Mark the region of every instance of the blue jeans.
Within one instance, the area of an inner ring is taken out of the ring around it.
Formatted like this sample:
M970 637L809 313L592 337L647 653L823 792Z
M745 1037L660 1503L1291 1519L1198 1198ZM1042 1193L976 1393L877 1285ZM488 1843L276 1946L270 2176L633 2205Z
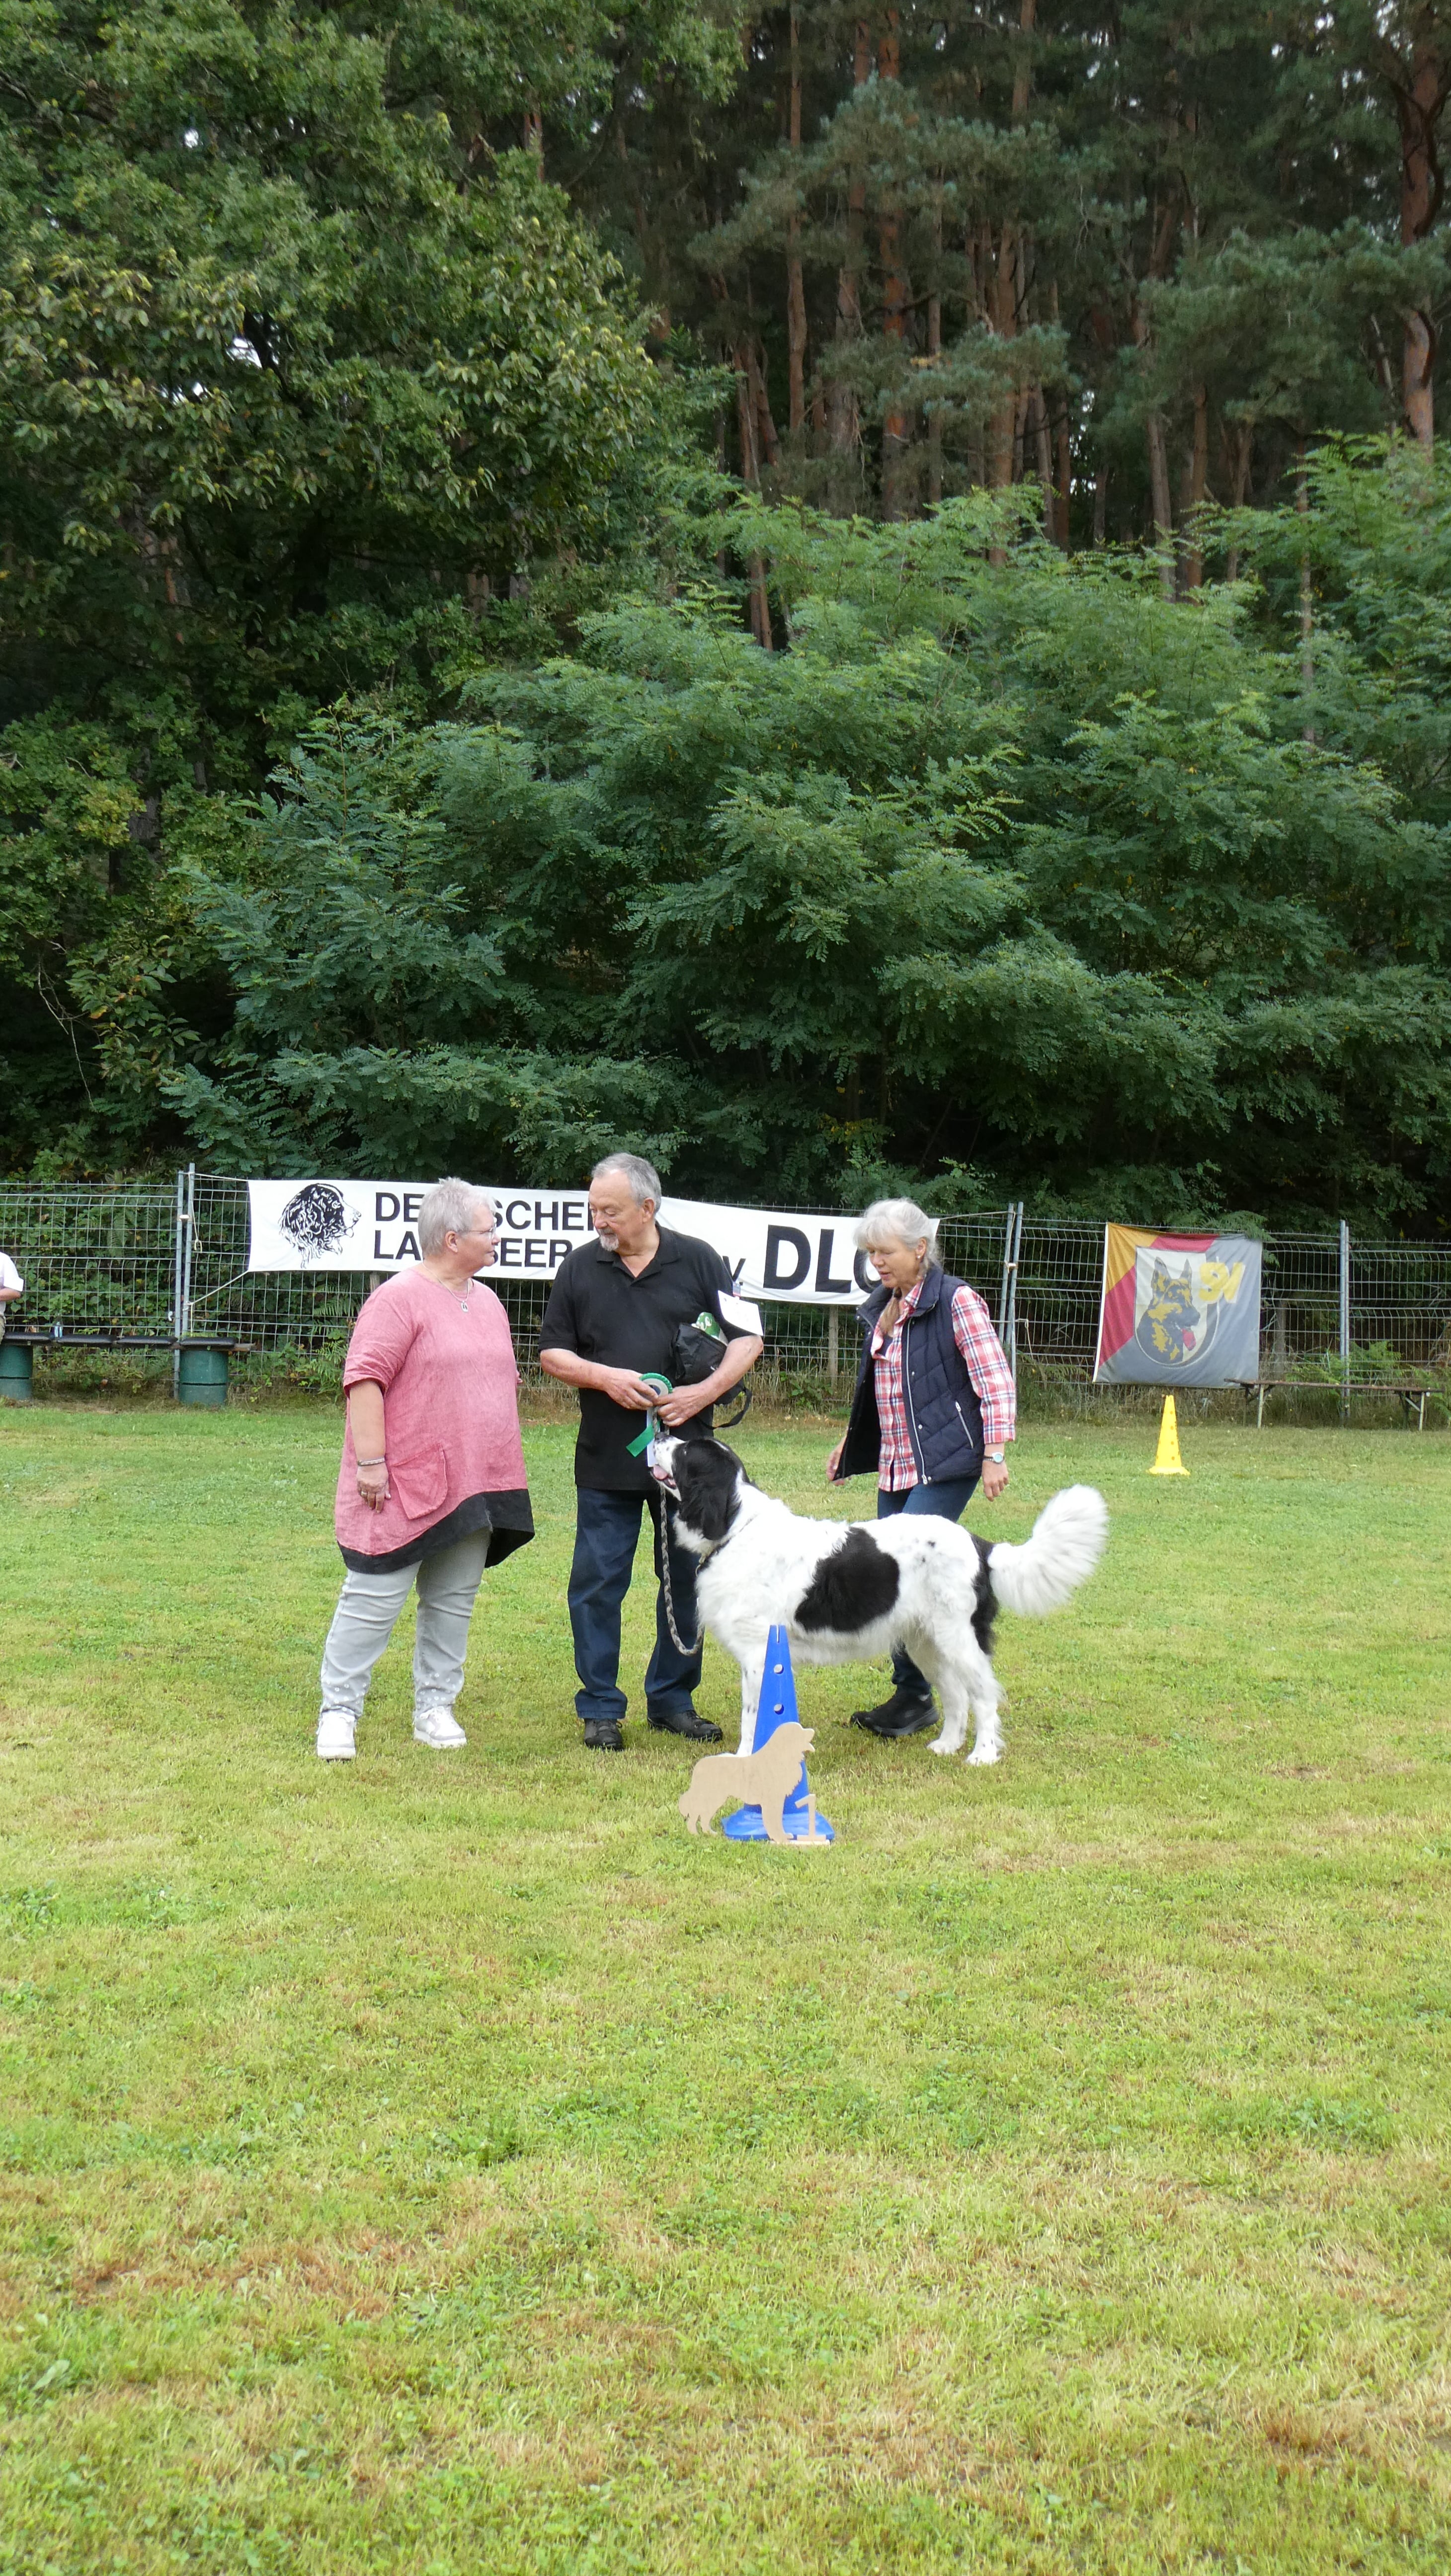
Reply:
M575 1704L581 1720L623 1720L628 1701L618 1686L622 1603L630 1584L644 1510L649 1511L654 1528L654 1564L659 1580L662 1498L659 1491L605 1491L583 1488L577 1490L577 1535L568 1593L577 1674L581 1684ZM684 1656L670 1638L662 1589L656 1603L656 1644L645 1678L647 1711L657 1716L689 1713L702 1674L702 1651ZM695 1558L678 1545L670 1548L670 1570L676 1627L685 1638L696 1635Z
M922 1483L900 1492L878 1491L877 1518L887 1518L902 1513L939 1517L956 1522L978 1486L979 1475ZM931 1697L931 1684L904 1649L898 1648L891 1657L894 1688L908 1696Z

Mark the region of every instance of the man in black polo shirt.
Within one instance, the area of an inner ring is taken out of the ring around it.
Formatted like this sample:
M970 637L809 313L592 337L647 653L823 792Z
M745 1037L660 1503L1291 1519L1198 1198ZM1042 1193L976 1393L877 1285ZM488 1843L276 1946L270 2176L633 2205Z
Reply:
M659 1227L660 1178L644 1158L622 1153L607 1156L592 1173L589 1200L595 1239L569 1253L554 1283L540 1330L540 1367L580 1391L581 1423L576 1452L577 1532L569 1595L585 1745L597 1750L622 1750L626 1697L618 1685L622 1601L629 1586L644 1508L653 1520L658 1582L665 1508L643 1451L632 1454L650 1408L676 1433L690 1422L709 1432L712 1406L745 1376L764 1346L749 1326L750 1309L733 1316L733 1281L723 1257L702 1241ZM671 1639L662 1589L657 1595L657 1638L644 1686L650 1727L706 1743L721 1741L721 1730L695 1714L692 1696L701 1676L702 1653L684 1654ZM670 1377L671 1342L678 1325L695 1323L703 1311L719 1323L728 1340L720 1365L706 1381L680 1387L663 1399L641 1380L644 1370ZM672 1546L669 1561L676 1628L684 1638L696 1635L695 1559Z

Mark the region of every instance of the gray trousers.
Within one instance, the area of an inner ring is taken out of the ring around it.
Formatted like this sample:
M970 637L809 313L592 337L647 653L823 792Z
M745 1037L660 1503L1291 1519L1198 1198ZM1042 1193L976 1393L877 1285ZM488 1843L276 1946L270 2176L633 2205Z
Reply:
M322 1710L359 1718L374 1670L416 1578L418 1595L414 1673L414 1711L451 1710L462 1683L470 1618L486 1562L491 1532L485 1528L411 1565L387 1572L347 1572L326 1643L321 1670Z

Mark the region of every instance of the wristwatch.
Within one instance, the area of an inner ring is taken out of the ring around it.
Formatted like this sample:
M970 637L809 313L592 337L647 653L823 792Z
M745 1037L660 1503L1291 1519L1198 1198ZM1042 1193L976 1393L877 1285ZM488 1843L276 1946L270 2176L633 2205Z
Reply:
M995 1450L989 1450L985 1452L985 1458L993 1463L1001 1464L1005 1462L1005 1451L1000 1448Z

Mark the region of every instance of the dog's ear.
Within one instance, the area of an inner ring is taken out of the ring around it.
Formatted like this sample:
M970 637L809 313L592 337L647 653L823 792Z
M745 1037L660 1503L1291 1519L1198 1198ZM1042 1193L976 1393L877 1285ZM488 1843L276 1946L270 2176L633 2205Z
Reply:
M750 1476L743 1462L735 1451L724 1441L717 1440L711 1435L713 1445L735 1466L741 1483L752 1486L754 1481Z
M673 1459L673 1472L679 1497L679 1518L709 1544L718 1545L725 1537L738 1509L738 1487L744 1471L726 1445L708 1437L683 1444Z

